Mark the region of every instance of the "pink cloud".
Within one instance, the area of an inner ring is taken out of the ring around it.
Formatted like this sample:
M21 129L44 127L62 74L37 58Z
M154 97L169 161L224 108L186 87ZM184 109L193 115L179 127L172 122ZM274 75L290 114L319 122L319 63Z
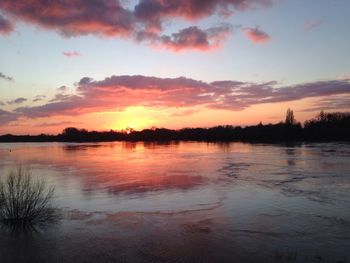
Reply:
M81 56L81 54L77 51L66 51L62 53L64 56L68 57L72 57Z
M238 10L241 11L258 7L263 6L268 6L272 4L273 0L207 0L203 1L193 0L180 0L176 1L170 0L140 0L135 7L135 12L136 16L145 19L151 20L155 18L174 17L182 17L186 18L190 20L197 19L209 16L215 13L219 13L223 12L228 14L228 11Z
M271 5L274 0L207 0L203 1L193 0L138 0L133 7L126 7L121 0L73 0L49 1L49 5L46 0L31 0L30 3L20 0L1 0L0 5L1 11L17 20L47 29L56 31L66 37L86 35L94 35L106 37L126 37L138 41L146 41L153 45L161 46L174 51L188 49L206 51L218 47L227 36L229 32L221 26L212 28L206 30L193 26L183 29L176 33L164 35L164 23L177 19L189 21L204 19L216 14L225 19L233 13Z
M0 124L2 125L7 124L13 121L15 121L19 118L18 114L0 109Z
M271 38L270 37L268 34L263 31L258 28L260 27L255 27L257 28L244 28L243 30L248 38L254 43L258 43L257 44L261 43L265 43L269 42Z
M91 34L111 36L129 34L133 29L133 22L132 15L129 10L124 9L118 1L100 0L101 1L83 0L74 0L50 1L49 6L47 1L43 0L33 0L29 2L20 0L2 0L0 3L0 9L9 14L19 19L29 23L49 29L56 30L66 36L73 36Z
M143 76L113 76L97 81L87 77L82 79L77 83L76 93L72 95L58 95L46 104L29 107L19 107L12 112L6 113L6 119L16 116L21 117L35 118L62 115L74 116L93 112L112 111L120 111L131 106L141 106L153 108L180 108L184 110L193 109L198 106L215 109L222 109L235 111L242 110L255 105L266 103L277 103L312 98L319 98L320 107L324 102L323 98L333 96L339 96L338 103L334 106L347 104L350 91L350 80L338 80L320 81L289 86L280 87L277 82L273 81L265 83L254 83L225 80L210 83L183 77L177 78L162 78Z
M196 20L208 17L216 13L223 14L227 17L235 11L241 11L262 6L268 6L272 4L273 0L207 0L203 1L193 0L180 0L176 1L170 0L140 0L136 6L135 5L134 13L138 20L144 21L145 23L149 24L153 27L161 28L164 20L171 18L183 18L187 20Z

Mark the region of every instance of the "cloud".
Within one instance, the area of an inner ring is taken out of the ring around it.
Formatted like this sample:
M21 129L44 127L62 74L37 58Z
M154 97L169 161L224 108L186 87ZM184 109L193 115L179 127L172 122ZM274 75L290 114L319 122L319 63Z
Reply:
M78 124L77 122L63 121L59 122L47 122L41 123L36 125L36 127L48 127L65 126L74 125Z
M6 19L0 14L0 35L6 35L10 33L14 30L13 24L9 21Z
M214 49L220 47L222 43L228 36L232 31L232 26L228 24L223 24L216 27L209 28L204 30L199 28L195 26L186 28L181 30L177 33L174 33L170 36L165 35L159 36L151 32L141 31L136 34L136 39L139 41L147 41L155 47L168 49L173 51L194 50L206 51Z
M288 86L281 86L275 81L263 83L257 83L234 81L216 81L210 83L183 77L175 78L161 78L138 75L130 76L125 76L112 76L99 81L86 77L76 82L76 94L56 94L52 100L45 104L39 106L25 107L20 107L14 110L15 113L25 117L33 118L63 115L75 116L88 113L112 111L120 111L131 106L142 106L152 108L170 108L193 109L199 106L214 109L221 109L235 111L243 110L249 107L260 104L285 102L310 98L319 99L321 104L323 98L339 95L339 102L347 103L350 93L350 80L335 80L319 81ZM335 108L340 104L334 104Z
M248 38L254 43L258 43L256 44L262 43L266 43L270 41L270 36L259 28L260 27L255 27L257 28L244 28L243 30Z
M63 86L60 87L56 89L57 91L62 92L66 92L68 89L68 87L63 85Z
M207 0L203 1L193 0L137 0L133 6L125 6L121 0L72 0L50 1L49 5L46 0L32 0L29 8L27 2L20 0L1 0L0 5L1 11L19 21L32 24L39 27L55 31L65 37L75 37L85 35L94 35L102 37L124 37L140 41L154 42L168 49L178 51L186 48L205 51L219 45L225 39L229 32L227 28L220 27L208 29L201 29L192 25L180 30L176 33L165 33L164 25L171 21L180 19L192 24L194 20L202 20L214 15L217 15L224 19L236 12L240 12L261 7L269 6L276 0ZM67 56L78 55L74 52L63 52Z
M77 51L66 51L62 53L64 56L68 57L72 57L81 56L81 54Z
M335 95L337 96L325 97L316 101L311 104L310 108L309 108L302 111L308 112L313 111L319 111L323 110L327 111L332 110L330 111L336 110L349 109L350 107L350 96L339 95Z
M311 31L320 26L323 24L323 20L308 20L304 22L304 30L307 32Z
M235 11L242 11L258 7L271 5L273 1L271 0L207 0L203 1L193 0L180 0L176 1L170 0L140 0L136 6L135 5L134 13L138 20L143 21L154 28L161 28L164 20L176 18L182 18L188 20L197 20L205 18L215 14L226 14L226 16L233 13Z
M7 102L7 104L11 105L14 104L20 104L26 101L27 101L27 99L22 97L15 99Z
M53 98L49 100L49 102L60 101L61 101L67 98L69 98L73 95L67 94L57 93Z
M45 99L47 97L44 95L38 95L34 97L32 101L35 102L41 101Z
M0 125L4 125L9 123L18 119L18 115L15 113L7 111L0 109Z
M61 35L68 36L75 36L91 34L97 35L110 36L125 35L129 33L133 30L133 16L131 12L123 8L118 0L114 1L106 0L74 0L50 1L49 3L45 0L32 0L29 7L27 2L20 0L2 0L0 3L0 9L22 21L29 23L48 29L58 31Z
M213 49L219 47L231 32L231 28L228 24L224 26L221 26L204 30L197 27L191 27L181 30L177 33L172 34L172 36L162 36L159 40L160 46L169 49L176 51L179 51L187 49L195 49L204 51Z
M13 78L6 75L0 72L0 79L3 79L9 81L14 81L14 79Z

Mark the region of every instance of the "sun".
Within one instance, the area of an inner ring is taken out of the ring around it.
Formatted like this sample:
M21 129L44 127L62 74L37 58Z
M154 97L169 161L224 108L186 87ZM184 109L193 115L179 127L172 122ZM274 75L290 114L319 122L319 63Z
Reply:
M134 132L134 129L130 127L128 127L124 130L123 130L126 134L130 134L130 133Z

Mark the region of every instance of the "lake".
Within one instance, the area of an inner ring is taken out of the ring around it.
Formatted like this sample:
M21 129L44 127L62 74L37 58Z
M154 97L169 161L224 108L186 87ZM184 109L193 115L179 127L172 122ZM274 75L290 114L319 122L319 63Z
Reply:
M183 142L175 143L113 142L109 143L8 143L0 144L0 173L3 178L12 170L22 167L29 170L35 176L42 177L55 187L54 205L58 207L62 217L56 224L41 226L25 231L11 231L6 227L1 227L0 252L0 262L221 262L350 262L350 145L341 143L263 144Z

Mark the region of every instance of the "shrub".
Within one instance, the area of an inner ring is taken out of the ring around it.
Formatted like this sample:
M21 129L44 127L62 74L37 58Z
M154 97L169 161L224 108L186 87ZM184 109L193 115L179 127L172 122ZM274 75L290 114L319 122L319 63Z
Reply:
M0 181L0 222L14 226L23 226L35 223L43 223L54 220L57 216L56 211L51 204L54 192L54 187L47 185L46 181L33 178L29 172L20 168L16 171L11 171L6 179Z

